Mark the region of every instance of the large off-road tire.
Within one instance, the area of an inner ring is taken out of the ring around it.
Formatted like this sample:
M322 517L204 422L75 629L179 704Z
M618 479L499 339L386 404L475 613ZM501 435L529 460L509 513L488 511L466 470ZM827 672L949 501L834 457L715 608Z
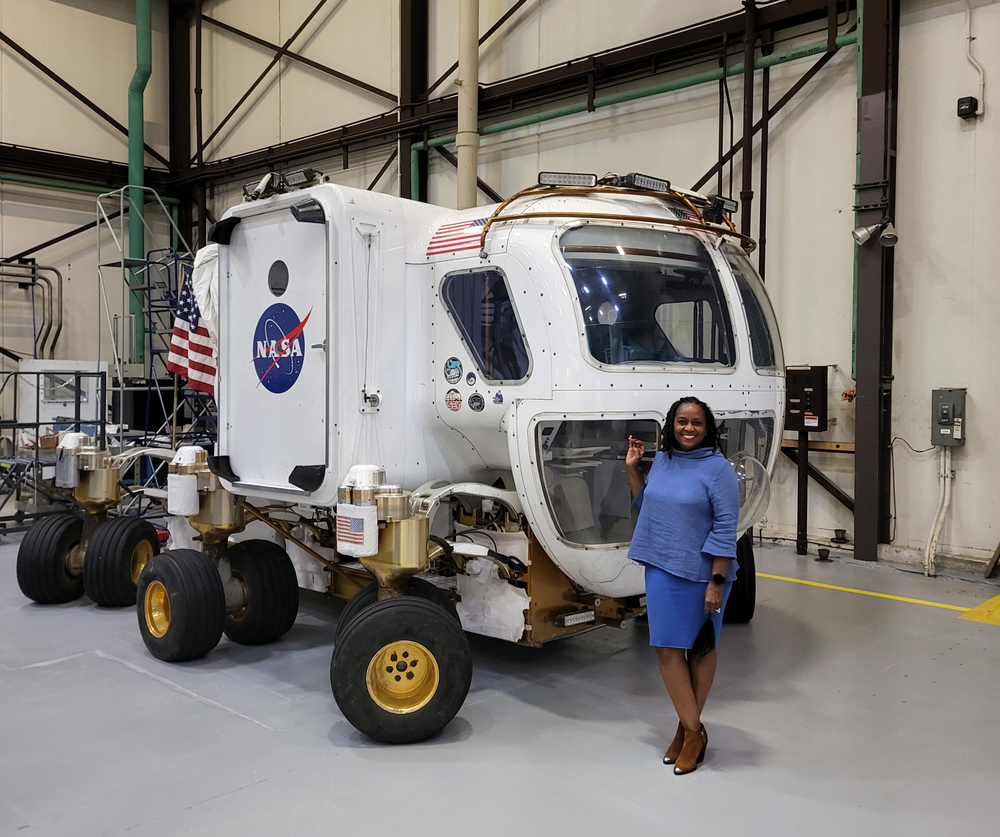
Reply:
M263 540L247 540L231 545L228 552L232 574L242 585L246 594L246 603L241 610L226 615L224 631L230 640L240 644L253 645L274 642L290 630L296 619L299 603L299 592L295 568L285 550L274 542Z
M135 604L138 581L145 566L151 558L159 553L160 547L156 529L148 521L133 517L121 516L110 520L101 525L89 541L84 562L83 575L84 584L87 594L96 604L106 607L123 607Z
M349 624L363 610L376 602L378 597L378 583L372 583L362 589L349 600L341 614L336 627L335 636L335 643ZM455 620L460 623L460 618L453 602L447 594L436 586L422 579L416 578L409 578L407 594L439 605L446 611L454 616Z
M148 561L139 579L136 604L140 633L147 648L154 657L167 662L180 662L201 658L217 645L222 635L225 616L225 593L218 569L209 558L198 551L184 549L163 552Z
M732 586L723 618L724 623L746 623L752 620L755 611L756 583L755 565L752 536L749 532L741 537L737 543L737 552L738 574Z
M383 743L400 744L416 742L435 734L447 725L462 706L471 684L472 658L468 640L453 616L434 603L412 596L377 601L357 615L346 627L334 651L331 667L331 684L336 702L349 722L368 737Z
M73 568L74 550L79 548L84 521L72 514L58 514L38 520L28 530L20 544L16 565L16 575L19 586L24 595L41 604L65 603L79 598L84 593L84 582L79 570Z

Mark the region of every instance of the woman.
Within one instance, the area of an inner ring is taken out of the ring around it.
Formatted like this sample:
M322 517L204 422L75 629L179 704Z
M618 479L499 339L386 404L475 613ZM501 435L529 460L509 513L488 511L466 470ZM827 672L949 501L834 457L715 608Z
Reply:
M709 406L695 397L684 397L673 404L666 419L660 447L645 482L638 466L646 448L643 442L630 436L626 462L628 479L638 517L628 557L645 566L646 596L651 646L656 647L660 672L679 719L677 732L664 757L664 764L673 764L675 774L691 773L704 758L708 737L700 719L715 675L717 658L715 646L722 622L722 615L736 572L736 526L739 502L737 480L733 468L718 449L718 430Z

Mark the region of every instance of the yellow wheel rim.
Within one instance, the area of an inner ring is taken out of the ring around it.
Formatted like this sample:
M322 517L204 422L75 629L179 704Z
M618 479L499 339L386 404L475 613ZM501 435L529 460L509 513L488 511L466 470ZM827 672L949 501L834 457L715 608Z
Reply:
M137 584L140 576L146 564L153 554L152 545L149 541L141 540L133 550L130 562L130 572L133 583Z
M367 672L367 685L369 694L374 702L384 710L396 714L408 714L419 710L432 699L438 688L440 677L439 667L433 654L421 644L409 641L396 641L384 646L370 661Z
M157 638L163 637L169 628L170 620L170 608L169 595L165 586L158 580L150 583L146 589L144 600L144 614L147 627L152 635Z

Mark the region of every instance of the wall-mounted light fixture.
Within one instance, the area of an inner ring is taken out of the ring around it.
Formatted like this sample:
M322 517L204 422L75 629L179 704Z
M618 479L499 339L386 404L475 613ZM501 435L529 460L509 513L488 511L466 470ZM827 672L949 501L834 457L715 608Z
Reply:
M852 232L852 236L859 246L863 245L877 234L879 242L883 247L894 247L898 242L898 235L895 230L894 225L889 221L884 221L877 224L855 228Z

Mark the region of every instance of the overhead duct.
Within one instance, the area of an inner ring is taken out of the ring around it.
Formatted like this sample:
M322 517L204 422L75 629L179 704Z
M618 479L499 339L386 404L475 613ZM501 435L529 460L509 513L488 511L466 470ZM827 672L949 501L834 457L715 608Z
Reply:
M459 11L459 65L456 83L458 87L458 125L456 139L458 163L458 190L457 209L476 207L478 201L477 184L478 151L480 142L478 129L479 45L479 0L460 0Z

